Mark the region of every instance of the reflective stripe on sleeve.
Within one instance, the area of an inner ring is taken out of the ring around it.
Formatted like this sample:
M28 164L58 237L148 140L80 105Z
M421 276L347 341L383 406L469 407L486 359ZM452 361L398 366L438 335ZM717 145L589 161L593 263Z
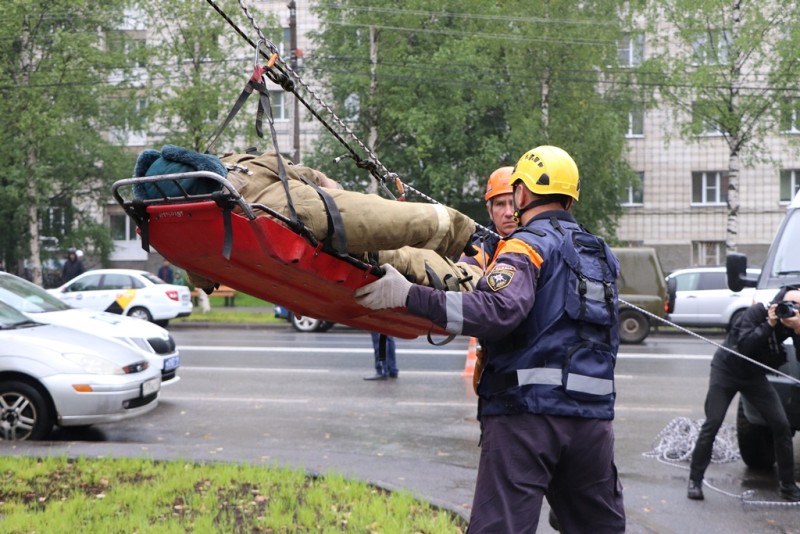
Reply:
M449 213L443 205L437 204L432 204L436 217L436 228L430 239L421 248L436 250L440 245L446 236L449 229L452 223Z
M445 291L446 313L447 322L444 329L449 333L454 334L461 334L463 327L463 322L464 318L463 311L463 295L461 292Z

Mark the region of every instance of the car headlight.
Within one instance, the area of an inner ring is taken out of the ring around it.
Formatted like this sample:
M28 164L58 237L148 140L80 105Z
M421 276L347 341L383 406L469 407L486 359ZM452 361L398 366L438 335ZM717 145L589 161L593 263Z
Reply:
M125 374L123 368L109 361L97 356L79 353L65 353L64 357L71 362L83 369L86 373L93 374L102 374L106 375L121 374Z

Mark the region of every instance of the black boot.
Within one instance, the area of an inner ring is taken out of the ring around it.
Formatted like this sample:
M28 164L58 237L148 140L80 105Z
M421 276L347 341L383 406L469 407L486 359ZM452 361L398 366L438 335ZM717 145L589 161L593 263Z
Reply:
M780 494L782 498L788 501L795 502L800 502L800 487L798 487L796 483L792 482L787 483L780 483Z
M695 481L690 479L688 484L687 495L688 498L694 500L703 500L704 496L702 488L702 481Z

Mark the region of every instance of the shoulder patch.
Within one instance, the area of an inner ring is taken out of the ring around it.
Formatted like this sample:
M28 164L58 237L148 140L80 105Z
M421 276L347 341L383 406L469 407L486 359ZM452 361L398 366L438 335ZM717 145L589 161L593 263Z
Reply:
M516 272L516 268L510 265L504 264L495 264L490 272L486 276L487 283L490 288L491 289L496 292L508 286L511 282Z

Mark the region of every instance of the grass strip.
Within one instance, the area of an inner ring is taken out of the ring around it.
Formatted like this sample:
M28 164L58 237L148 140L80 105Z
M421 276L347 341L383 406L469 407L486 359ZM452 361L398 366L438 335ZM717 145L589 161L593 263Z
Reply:
M299 471L276 467L259 467L235 464L159 461L131 458L114 459L106 458L96 459L57 457L0 457L0 533L79 532L140 533L289 533L324 532L441 534L465 532L465 525L461 517L416 499L407 491L390 492L335 474L313 477Z

